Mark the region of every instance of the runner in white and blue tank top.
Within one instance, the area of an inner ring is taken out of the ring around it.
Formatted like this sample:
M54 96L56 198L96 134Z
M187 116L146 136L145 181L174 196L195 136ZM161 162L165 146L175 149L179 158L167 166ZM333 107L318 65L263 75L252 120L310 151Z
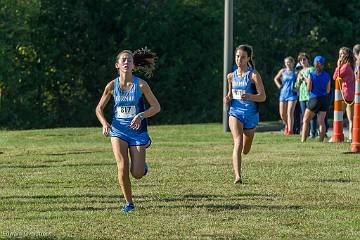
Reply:
M159 103L148 84L143 80L133 75L133 70L139 70L147 76L151 76L153 70L155 65L156 54L147 48L137 49L134 53L128 50L124 50L117 55L115 64L119 77L109 82L106 86L102 96L96 108L96 115L102 126L102 131L104 136L111 136L110 140L114 156L116 160L118 171L117 170L118 181L126 203L120 210L124 212L130 212L135 210L135 206L133 202L130 174L136 179L140 179L148 173L148 165L146 162L146 149L151 143L147 130L147 121L146 119L160 112L161 108ZM105 108L112 97L114 98L113 116L111 126L107 120L104 113ZM150 105L146 110L144 106L144 99Z
M244 129L250 129L255 128L259 121L258 105L259 104L253 101L245 100L241 100L241 95L245 93L256 94L255 86L250 79L253 69L254 68L248 67L247 71L241 76L237 76L237 70L233 71L232 88L232 100L230 104L229 116L233 116L237 118L244 125Z
M229 115L229 126L234 142L233 147L232 162L235 178L234 183L237 184L242 183L241 172L241 168L242 154L248 154L250 151L258 122L259 122L258 103L265 101L266 97L264 86L260 74L254 70L253 57L253 50L250 45L244 44L237 47L235 51L235 62L238 68L227 75L228 91L223 100L225 104L230 104Z
M119 82L119 78L114 79L114 103L113 116L110 135L112 137L117 137L127 142L131 146L145 145L147 147L152 143L147 132L147 120L145 117L142 121L139 129L135 129L130 127L131 122L134 117L139 113L145 111L144 99L141 90L139 86L139 78L133 75L133 83L131 88L127 91L120 89Z
M279 102L279 113L284 125L284 134L289 135L293 134L294 118L294 113L298 97L296 93L293 88L296 81L295 62L294 57L289 56L284 59L285 68L280 69L274 78L274 82L280 91Z

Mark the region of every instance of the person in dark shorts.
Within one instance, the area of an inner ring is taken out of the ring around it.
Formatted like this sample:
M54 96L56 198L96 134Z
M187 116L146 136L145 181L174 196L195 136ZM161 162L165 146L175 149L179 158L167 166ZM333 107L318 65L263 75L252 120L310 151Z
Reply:
M320 56L316 56L314 59L314 63L315 71L310 73L309 77L306 80L307 88L309 92L309 101L303 119L303 124L301 140L303 142L305 142L307 138L309 129L309 123L312 118L316 115L318 120L319 130L319 140L321 143L324 139L326 131L325 122L324 120L328 107L329 109L328 94L330 91L330 76L327 72L323 70L325 61L324 57Z

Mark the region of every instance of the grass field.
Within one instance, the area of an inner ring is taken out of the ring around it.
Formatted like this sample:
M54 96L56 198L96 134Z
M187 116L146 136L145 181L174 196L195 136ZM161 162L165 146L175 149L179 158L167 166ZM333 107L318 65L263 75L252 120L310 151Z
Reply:
M230 133L224 133L220 124L201 124L197 125L152 126L149 130L153 143L146 154L150 169L147 176L140 180L132 179L136 212L125 214L119 211L123 201L116 177L116 167L108 138L102 137L100 128L59 129L20 131L0 131L0 239L211 239L360 239L360 154L349 154L349 143L319 143L313 140L301 144L298 136L285 137L278 133L256 133L252 150L243 160L243 185L234 185L231 162L232 144Z

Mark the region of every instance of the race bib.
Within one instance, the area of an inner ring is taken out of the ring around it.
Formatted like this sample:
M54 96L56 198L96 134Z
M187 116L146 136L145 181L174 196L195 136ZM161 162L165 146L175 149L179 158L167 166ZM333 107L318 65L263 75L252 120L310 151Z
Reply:
M117 109L117 118L133 118L136 114L136 107L134 106L118 106Z
M241 100L239 99L241 99L241 95L246 93L246 92L245 90L237 89L232 89L232 93L233 99Z

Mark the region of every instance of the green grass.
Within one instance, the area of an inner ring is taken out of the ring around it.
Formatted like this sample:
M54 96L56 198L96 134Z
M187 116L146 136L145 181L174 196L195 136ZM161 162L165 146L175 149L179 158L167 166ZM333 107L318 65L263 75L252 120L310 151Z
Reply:
M149 130L153 143L147 152L147 158L150 168L149 174L141 180L132 179L136 211L130 214L122 214L119 209L123 202L116 175L117 170L108 138L101 137L101 128L57 129L22 131L0 131L0 239L230 239L360 239L360 154L348 154L350 146L344 143L319 143L313 140L301 144L298 136L285 137L278 133L256 133L251 152L243 158L243 185L234 185L231 162L232 140L230 133L224 133L220 124L200 124L198 125L152 126Z

